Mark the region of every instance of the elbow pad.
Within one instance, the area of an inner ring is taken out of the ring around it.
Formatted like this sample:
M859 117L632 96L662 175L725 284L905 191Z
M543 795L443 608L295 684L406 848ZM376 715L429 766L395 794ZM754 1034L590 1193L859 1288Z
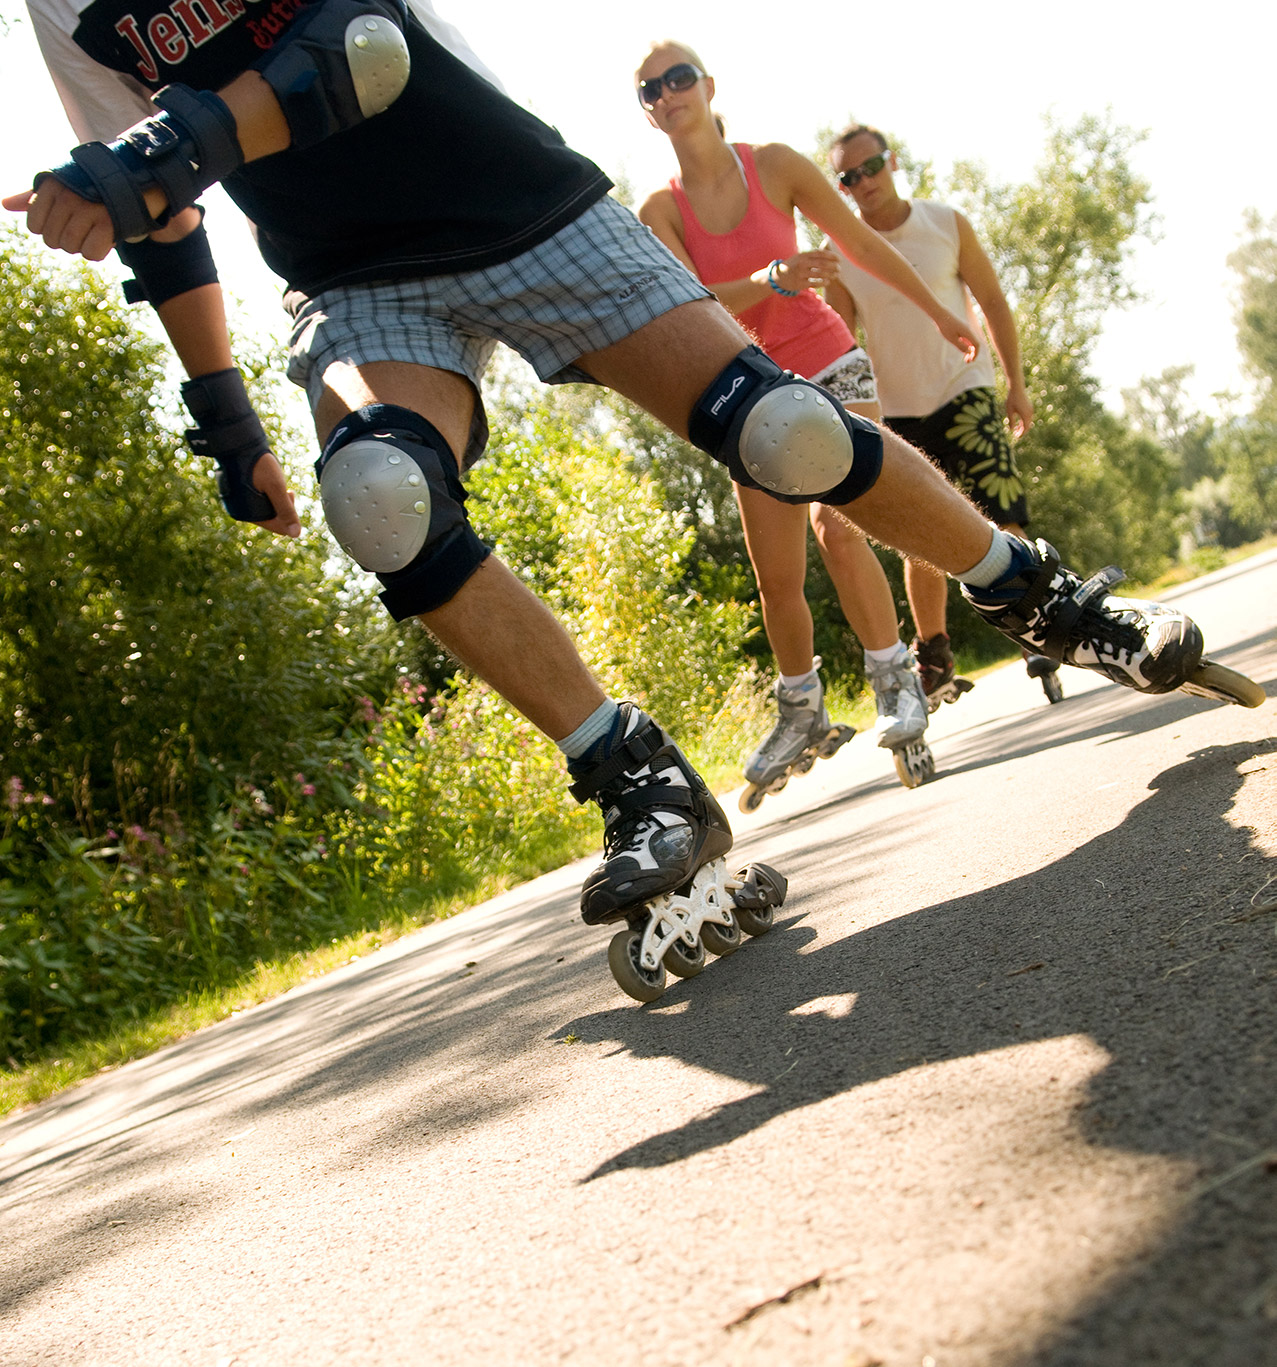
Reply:
M409 77L410 57L403 29L408 19L400 0L320 0L304 7L277 44L253 66L275 93L288 124L294 147L308 147L383 112L401 95Z

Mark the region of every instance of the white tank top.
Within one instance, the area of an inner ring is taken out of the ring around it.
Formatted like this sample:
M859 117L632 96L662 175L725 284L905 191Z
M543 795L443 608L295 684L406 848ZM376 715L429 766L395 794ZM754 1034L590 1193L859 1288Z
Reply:
M955 210L935 201L914 200L902 226L879 234L900 252L949 311L968 319L981 348L975 362L966 364L961 353L943 338L931 320L901 293L841 257L840 281L853 297L877 379L880 402L886 417L926 417L966 390L995 385L995 374L991 351L971 297L958 274L959 241Z

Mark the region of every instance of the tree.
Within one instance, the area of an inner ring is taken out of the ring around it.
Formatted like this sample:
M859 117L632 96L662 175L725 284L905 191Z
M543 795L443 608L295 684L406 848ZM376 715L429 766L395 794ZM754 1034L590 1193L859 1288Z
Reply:
M1271 402L1277 378L1277 218L1266 224L1253 209L1245 217L1245 227L1250 238L1229 257L1229 265L1241 276L1236 313L1238 344L1248 369L1261 386L1261 405Z
M1142 135L1093 115L1067 127L1047 120L1047 147L1031 181L1018 186L992 184L978 164L961 162L953 171L953 192L974 223L1016 313L1026 378L1038 419L1018 445L1017 458L1029 492L1034 526L1076 564L1119 560L1133 577L1152 578L1175 552L1177 504L1175 471L1158 444L1141 438L1102 408L1089 364L1107 312L1138 300L1125 271L1132 241L1153 234L1150 186L1132 170L1131 154Z
M174 811L186 819L206 802L210 785L284 768L290 747L332 725L326 708L389 667L387 650L374 644L379 629L361 627L326 572L327 542L314 536L290 543L229 520L217 503L208 466L189 456L166 422L167 398L162 352L134 329L100 277L88 267L50 270L10 231L0 246L0 395L6 462L0 481L0 548L7 571L0 583L0 736L11 774L48 791L91 835L122 817L147 824L154 812Z
M1138 385L1121 391L1126 420L1137 432L1157 442L1172 458L1177 468L1177 481L1184 490L1192 489L1199 481L1219 475L1219 461L1211 443L1216 430L1213 420L1191 407L1185 391L1185 384L1195 370L1191 363L1168 368L1157 376L1142 378Z

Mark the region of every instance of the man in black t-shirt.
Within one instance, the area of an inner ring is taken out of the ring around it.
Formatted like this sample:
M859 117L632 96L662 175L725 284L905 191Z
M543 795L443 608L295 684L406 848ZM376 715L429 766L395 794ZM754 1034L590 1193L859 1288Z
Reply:
M961 578L980 610L1018 639L1039 641L1079 583L1046 554L992 528L926 461L897 438L845 413L823 390L777 370L706 290L607 194L607 177L504 93L460 37L422 0L276 0L269 6L217 0L28 0L43 50L81 144L69 161L3 201L51 246L98 261L115 247L138 276L132 295L152 302L190 378L182 390L195 420L191 446L217 460L220 493L230 514L289 536L300 532L292 496L249 406L229 349L221 294L196 205L201 190L218 181L253 220L265 260L286 279L293 329L288 374L308 390L323 451L318 467L324 512L339 542L384 584L383 600L397 619L417 615L452 653L489 682L564 749L578 799L595 798L606 812L605 861L586 882L581 909L590 923L628 918L731 848L726 817L668 736L636 707L607 699L550 613L480 542L467 521L461 473L487 440L477 382L496 340L518 349L547 381L590 380L621 392L724 463L736 478L791 501L839 505L872 536ZM1140 631L1173 615L1183 629L1115 662L1102 640L1076 633L1053 648L1138 689L1174 688L1200 657L1200 636L1188 621L1160 609L1146 613ZM692 68L642 83L643 101L679 100L704 74ZM1035 605L1027 622L1012 611L1022 599Z

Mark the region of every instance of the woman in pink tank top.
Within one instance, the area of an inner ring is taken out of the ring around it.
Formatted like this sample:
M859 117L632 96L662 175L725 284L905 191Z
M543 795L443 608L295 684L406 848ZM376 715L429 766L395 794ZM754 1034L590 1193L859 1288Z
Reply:
M964 350L969 326L945 309L905 260L850 212L814 164L784 144L727 144L711 107L715 84L696 53L680 44L665 41L653 47L635 75L639 96L650 123L671 139L681 175L647 198L638 213L642 222L719 297L778 364L823 385L849 410L880 421L872 368L842 319L813 291L837 276L837 255L829 250L798 250L795 213L799 208L859 265L893 285L922 308L954 345ZM748 802L766 783L786 722L788 698L801 696L827 724L814 654L813 620L805 596L807 522L809 517L845 616L866 651L866 671L876 695L878 744L896 751L920 739L926 725L926 702L911 654L899 637L896 609L884 571L860 530L828 506L782 504L761 490L734 486L750 557L758 583L764 626L781 675L776 687L782 721L745 764Z

